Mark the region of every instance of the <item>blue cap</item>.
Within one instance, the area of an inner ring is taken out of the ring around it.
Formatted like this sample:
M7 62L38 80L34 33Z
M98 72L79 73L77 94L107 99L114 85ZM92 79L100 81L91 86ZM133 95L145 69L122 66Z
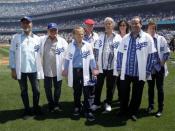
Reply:
M30 21L28 22L32 22L32 18L28 16L23 16L25 17L21 18L20 22L21 20L21 22L25 20Z
M48 29L57 29L58 27L59 26L55 23L49 23L48 25Z

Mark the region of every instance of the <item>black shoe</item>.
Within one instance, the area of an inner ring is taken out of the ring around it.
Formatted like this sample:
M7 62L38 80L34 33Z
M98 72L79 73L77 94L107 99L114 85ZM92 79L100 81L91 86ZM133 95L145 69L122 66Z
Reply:
M41 109L42 108L38 106L38 107L33 109L34 115L39 116L43 115L44 114Z
M32 115L31 110L24 110L23 115L22 113L22 118L25 120L29 119L31 116Z
M55 104L54 111L58 112L62 111L62 106L61 108L60 104L57 104L56 106Z
M73 112L73 116L80 116L80 109L76 107Z
M154 108L152 107L148 107L147 110L148 115L149 114L153 113Z
M49 113L54 112L54 106L52 106L48 105L48 112L51 112Z
M87 121L92 122L96 120L94 115L90 112L88 113L87 114Z
M54 108L50 108L49 106L48 111L49 112L51 113L54 112Z
M131 115L131 120L136 121L137 121L137 117L135 115Z
M75 120L79 120L80 118L80 110L77 106L75 109L74 107L74 110L72 114L71 119Z
M120 113L119 111L116 115L117 117L121 117L124 116L124 113L120 111Z

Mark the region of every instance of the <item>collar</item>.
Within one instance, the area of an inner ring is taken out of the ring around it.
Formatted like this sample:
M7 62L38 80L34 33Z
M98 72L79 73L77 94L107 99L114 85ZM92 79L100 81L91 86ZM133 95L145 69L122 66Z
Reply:
M94 32L91 32L90 35L85 34L85 37L89 37L87 38L92 37L94 36Z
M58 41L59 36L57 35L54 40ZM50 39L51 40L49 36L48 35L47 40Z
M77 43L74 38L73 43L73 45L77 47ZM84 43L86 42L82 41L82 45L86 44Z
M113 30L112 35L114 38L116 34ZM106 31L105 34L106 35L107 35Z
M141 37L143 33L142 29L137 36L136 39L138 38L142 38ZM130 36L131 37L133 38L133 33L131 31Z
M154 38L158 39L156 38L158 38L158 34L155 33L153 37Z

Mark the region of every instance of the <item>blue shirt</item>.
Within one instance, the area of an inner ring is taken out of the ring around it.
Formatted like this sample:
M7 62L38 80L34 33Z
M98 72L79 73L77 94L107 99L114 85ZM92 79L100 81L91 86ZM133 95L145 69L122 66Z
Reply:
M132 36L131 34L131 38L130 40L128 49L127 53L126 74L132 76L139 76L137 56L136 53L136 39L132 37ZM147 76L151 75L152 69L153 71L153 66L154 66L156 61L155 59L156 53L150 53L152 54L148 54L146 69L146 74ZM122 54L122 52L118 52L117 57L117 67L116 67L118 72L120 72L122 67L123 52Z
M156 52L154 57L156 65L155 63L154 68L152 71L152 74L156 69L156 71L160 71L161 69L160 59L159 56L158 51ZM155 45L156 50L158 50L157 45L157 39L155 38L153 38L154 42L154 47Z
M126 66L127 64L126 69L126 75L133 76L139 76L138 71L138 64L136 52L136 38L134 38L131 34L130 42L129 40L129 45L127 54L128 58L127 56Z
M21 49L21 72L24 73L28 73L35 72L37 71L36 66L35 52L34 47L35 49L35 44L33 42L34 37L33 34L32 34L28 36L23 33L21 36L21 42L22 40ZM15 69L16 65L15 64L15 51L10 51L10 67L13 69Z
M161 69L161 65L159 55L157 51L155 54L154 52L154 58L155 62L154 69L153 68L152 73L155 73L155 71L160 71ZM163 60L166 61L168 60L170 53L168 52L166 53L164 53L163 56ZM156 38L152 38L154 39L154 45L157 50L158 50L157 47L158 49L157 44L157 39Z
M76 43L77 42L74 42L75 50L73 58L73 68L83 68L83 64L82 53L81 48L78 47ZM90 67L91 69L95 69L96 68L96 64L95 59L91 59L93 60L90 60ZM68 70L69 62L69 60L65 60L64 68ZM83 42L83 44L82 47L84 44Z
M81 48L78 47L76 43L74 43L75 47L75 52L73 58L73 68L82 68L83 66L83 62L81 56L82 58L82 53ZM83 45L82 44L82 46L83 46Z

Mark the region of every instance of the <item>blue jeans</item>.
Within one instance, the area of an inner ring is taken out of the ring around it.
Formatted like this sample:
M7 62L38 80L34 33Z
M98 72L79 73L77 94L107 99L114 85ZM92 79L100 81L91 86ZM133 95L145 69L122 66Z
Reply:
M30 106L29 108L29 102L28 91L27 76L29 80L32 88L33 96L33 105L34 109L37 109L39 104L39 99L40 95L39 88L39 83L37 79L37 74L36 72L34 73L23 73L21 74L21 78L22 79L18 80L21 91L21 95L25 110L29 110Z
M44 82L44 86L47 99L49 107L53 107L58 105L61 93L61 91L62 79L61 81L57 81L57 77L47 77L45 76ZM53 94L52 91L52 82L53 81L54 88L54 92ZM54 97L53 95L54 94Z

